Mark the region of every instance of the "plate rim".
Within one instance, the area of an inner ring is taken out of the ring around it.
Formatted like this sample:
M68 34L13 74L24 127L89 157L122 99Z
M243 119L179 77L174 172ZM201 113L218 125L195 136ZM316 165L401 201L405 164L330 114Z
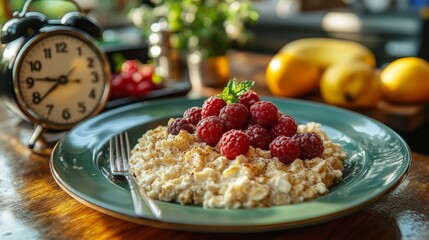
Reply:
M406 171L396 183L381 193L376 197L359 205L327 215L321 217L298 221L273 224L245 225L236 225L232 226L224 225L200 225L172 222L165 222L161 220L156 220L145 218L134 217L111 210L105 208L89 201L83 199L68 189L65 184L63 184L61 177L56 174L55 168L50 160L50 167L54 177L54 179L57 183L66 193L79 202L92 209L116 218L130 222L163 229L178 230L193 231L204 232L229 233L258 232L291 229L318 224L337 219L357 212L369 206L378 201L390 192L397 188L408 175L410 167L410 164Z

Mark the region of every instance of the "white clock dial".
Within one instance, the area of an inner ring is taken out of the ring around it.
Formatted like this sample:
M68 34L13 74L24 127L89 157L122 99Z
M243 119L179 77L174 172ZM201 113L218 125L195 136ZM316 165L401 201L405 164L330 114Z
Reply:
M16 78L15 85L18 100L22 108L26 109L33 119L40 120L48 125L53 125L57 127L72 125L90 116L100 108L106 100L108 94L109 80L109 73L105 71L106 61L94 44L73 34L58 32L46 34L42 34L24 47L17 68L14 72Z

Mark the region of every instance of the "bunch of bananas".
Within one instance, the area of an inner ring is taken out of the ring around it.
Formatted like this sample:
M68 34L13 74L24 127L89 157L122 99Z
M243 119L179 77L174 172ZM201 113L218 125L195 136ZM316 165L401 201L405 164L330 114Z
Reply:
M352 41L324 38L308 38L293 41L285 45L271 60L266 69L266 79L268 87L274 95L286 97L299 97L320 90L321 95L326 102L332 104L350 108L365 108L372 107L383 97L390 101L400 103L415 103L429 100L429 63L421 59L413 58L403 58L391 63L384 70L377 70L374 53L363 45Z

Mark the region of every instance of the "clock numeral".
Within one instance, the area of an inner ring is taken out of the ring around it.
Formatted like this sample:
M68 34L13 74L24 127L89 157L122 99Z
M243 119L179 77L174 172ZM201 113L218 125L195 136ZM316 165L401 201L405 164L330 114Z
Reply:
M99 76L97 72L93 71L92 73L91 71L91 74L93 77L91 81L94 83L97 83L99 80Z
M81 47L77 47L78 55L81 56L82 55L82 51Z
M94 58L92 58L88 57L87 60L88 62L87 67L90 68L94 68L95 67L94 64Z
M40 93L38 92L33 92L32 95L33 99L32 97L32 102L36 104L40 103L42 99Z
M79 113L85 113L86 111L86 107L84 102L79 102L78 105L78 109Z
M42 65L40 61L36 60L37 61L31 61L29 62L30 68L30 69L32 72L36 71L40 71L42 69Z
M51 113L53 109L54 105L50 104L47 104L46 107L48 110L48 115L51 115Z
M64 108L66 109L63 109L62 114L62 118L66 120L70 119L71 115L71 114L68 108Z
M34 85L34 78L30 77L28 77L25 81L27 85L27 88L32 88Z
M68 45L64 42L59 42L61 43L57 43L55 44L56 48L56 52L59 53L68 53L67 46Z
M44 51L45 59L51 59L52 58L51 49L49 48L44 48L43 51Z
M89 97L95 99L96 97L95 89L92 89L89 94Z

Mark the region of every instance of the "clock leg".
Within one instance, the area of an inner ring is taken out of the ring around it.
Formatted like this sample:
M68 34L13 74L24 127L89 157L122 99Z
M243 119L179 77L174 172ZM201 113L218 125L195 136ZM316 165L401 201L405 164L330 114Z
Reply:
M34 128L34 131L30 138L28 142L28 148L32 150L34 152L33 153L45 155L49 155L52 151L53 148L60 138L62 138L66 132L64 131L59 132L51 131L46 130L42 125L36 124Z
M45 129L41 126L43 125L36 125L33 133L29 140L28 145L28 146L30 149L34 149L35 145L37 141L41 136L44 130Z

